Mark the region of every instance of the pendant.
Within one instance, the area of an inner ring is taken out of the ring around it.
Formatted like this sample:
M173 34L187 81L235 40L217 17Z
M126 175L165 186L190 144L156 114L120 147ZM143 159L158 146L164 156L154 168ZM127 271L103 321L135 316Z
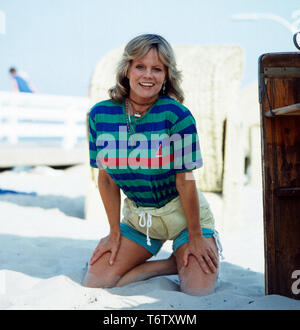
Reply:
M136 113L133 115L137 118L140 118L141 116L141 114L137 113Z

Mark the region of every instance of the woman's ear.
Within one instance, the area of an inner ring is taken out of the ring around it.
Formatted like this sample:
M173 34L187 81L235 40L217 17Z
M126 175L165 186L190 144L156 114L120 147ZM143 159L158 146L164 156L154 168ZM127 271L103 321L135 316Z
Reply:
M125 75L125 76L129 81L129 76L128 78L130 69L131 65L131 62L127 67Z

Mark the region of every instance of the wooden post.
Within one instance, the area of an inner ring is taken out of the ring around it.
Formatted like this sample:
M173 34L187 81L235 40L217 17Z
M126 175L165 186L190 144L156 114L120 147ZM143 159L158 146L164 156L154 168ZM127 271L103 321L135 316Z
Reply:
M300 116L293 112L289 114L280 115L280 111L275 110L285 107L291 107L300 102L300 53L276 53L262 55L259 60L259 79L262 147L262 165L263 187L265 254L265 274L266 294L279 294L300 300L300 285L296 286L296 281L300 282L296 275L300 273Z

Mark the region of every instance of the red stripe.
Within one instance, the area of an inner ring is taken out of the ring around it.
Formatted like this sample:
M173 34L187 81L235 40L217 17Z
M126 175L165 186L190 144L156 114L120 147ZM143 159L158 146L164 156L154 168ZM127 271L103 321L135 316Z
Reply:
M174 161L174 156L175 155L171 154L163 157L147 158L134 157L122 158L114 158L100 157L101 164L106 167L110 167L129 166L141 166L150 168L155 167L161 167L170 163Z

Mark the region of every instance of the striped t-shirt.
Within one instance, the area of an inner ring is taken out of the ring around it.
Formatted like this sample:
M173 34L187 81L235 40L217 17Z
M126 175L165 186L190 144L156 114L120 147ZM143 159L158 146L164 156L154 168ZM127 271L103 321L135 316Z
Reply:
M98 168L104 168L117 185L121 188L125 195L139 206L162 207L178 195L175 183L175 173L189 171L202 166L202 159L197 131L194 117L186 107L169 96L161 96L149 110L140 118L131 117L129 122L126 113L124 101L120 104L110 100L100 102L93 106L89 115L89 138L90 166Z

